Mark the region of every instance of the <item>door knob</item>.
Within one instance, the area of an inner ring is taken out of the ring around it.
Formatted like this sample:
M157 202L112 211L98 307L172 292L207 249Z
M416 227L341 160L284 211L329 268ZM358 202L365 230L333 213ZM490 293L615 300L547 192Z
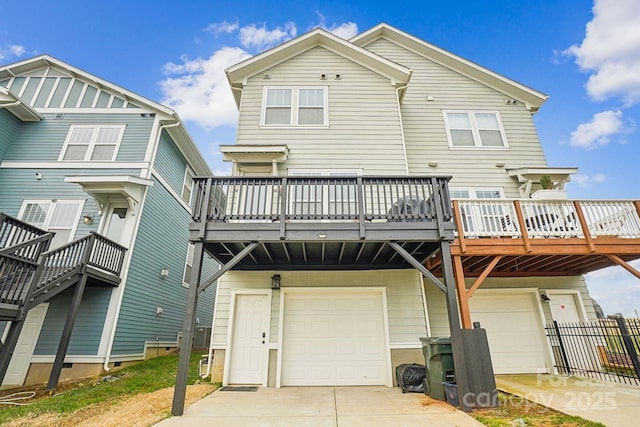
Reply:
M262 332L262 338L266 338L266 332Z

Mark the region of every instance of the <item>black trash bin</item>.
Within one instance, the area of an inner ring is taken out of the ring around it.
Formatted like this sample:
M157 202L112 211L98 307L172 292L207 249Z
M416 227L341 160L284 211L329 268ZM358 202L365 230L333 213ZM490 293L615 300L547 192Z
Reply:
M451 341L450 337L430 337L426 338L421 338L426 369L426 377L428 388L429 396L435 399L445 401L446 397L445 391L443 383L450 383L455 382L455 374Z

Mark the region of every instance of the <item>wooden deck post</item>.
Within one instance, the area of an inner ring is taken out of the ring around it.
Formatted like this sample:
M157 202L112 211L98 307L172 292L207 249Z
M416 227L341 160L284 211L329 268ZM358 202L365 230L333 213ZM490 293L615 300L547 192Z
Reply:
M179 356L178 368L171 412L173 416L178 416L183 415L190 359L193 344L193 334L195 329L195 325L198 296L198 287L200 282L204 249L204 243L200 241L194 243L194 255L187 302L186 309L186 313L183 326L183 332Z
M590 252L595 252L596 248L591 235L583 212L579 201L573 201L574 208L579 220L583 234L588 246Z
M522 206L519 200L515 200L514 203L517 218L520 229L525 250L528 254L532 251L526 224L522 210Z
M467 396L470 391L469 372L464 354L465 350L464 345L464 341L460 325L458 305L456 294L456 285L453 268L449 241L441 241L440 244L442 256L442 273L446 288L446 296L449 325L451 337L452 349L458 387L458 395L462 397ZM466 411L470 411L469 403L463 398L460 402L460 407Z
M70 341L71 336L79 308L86 285L87 277L84 272L81 276L79 281L76 285L70 308L69 306L66 320L60 340L53 366L50 375L47 386L48 391L54 390L57 387L66 354Z
M460 312L460 316L462 324L462 328L467 329L472 329L472 324L465 281L464 272L461 256L453 256L453 266L455 277L458 300Z
M454 215L454 221L458 234L458 238L460 246L460 249L463 254L466 252L466 240L464 234L464 229L459 202L458 200L452 200Z

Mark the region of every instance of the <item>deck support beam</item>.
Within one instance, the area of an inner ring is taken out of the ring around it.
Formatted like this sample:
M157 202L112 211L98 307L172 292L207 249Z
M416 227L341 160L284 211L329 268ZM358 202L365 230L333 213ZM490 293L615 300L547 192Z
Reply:
M639 279L640 279L640 271L636 269L619 257L615 255L609 254L611 255L607 255L607 257L617 264L622 267L629 272Z
M172 415L177 416L182 415L184 411L184 405L191 352L193 344L192 337L195 326L196 314L198 298L198 286L201 277L202 263L204 252L204 242L194 242L194 255L188 295L180 349L178 367L174 392L172 408Z
M54 390L57 386L63 366L64 360L70 341L77 314L86 286L87 278L87 274L82 274L80 279L75 289L71 304L68 310L67 316L52 369L47 386L48 391Z
M447 288L445 284L444 284L419 261L417 260L397 242L388 242L389 245L408 262L430 281L438 287L442 292L447 293ZM443 261L444 264L444 258Z
M253 251L259 244L259 242L253 242L246 247L218 270L215 274L204 283L199 286L202 270L202 264L204 252L204 244L201 240L194 243L194 256L184 322L182 338L179 357L178 368L171 412L173 416L179 416L183 414L184 408L189 367L190 358L193 345L193 336L195 329L196 313L199 294L216 281L220 277Z

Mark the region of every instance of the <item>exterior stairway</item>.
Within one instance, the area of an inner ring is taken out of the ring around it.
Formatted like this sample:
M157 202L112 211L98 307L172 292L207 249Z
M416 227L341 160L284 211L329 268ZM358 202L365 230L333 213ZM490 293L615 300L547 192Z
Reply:
M56 387L81 299L86 285L103 286L119 286L126 248L94 232L60 247L48 250L54 234L38 228L0 212L0 321L9 321L7 334L0 344L0 383L4 378L28 311L38 305L49 300L67 289L75 287L74 293L50 378L48 388L52 389Z

